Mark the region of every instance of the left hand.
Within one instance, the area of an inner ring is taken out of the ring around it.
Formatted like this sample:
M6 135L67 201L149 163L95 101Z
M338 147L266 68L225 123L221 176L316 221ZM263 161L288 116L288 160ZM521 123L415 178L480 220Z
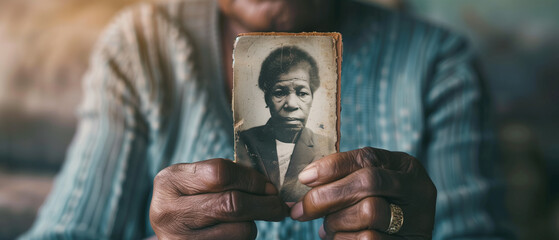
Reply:
M322 239L431 239L434 222L436 195L436 188L427 173L418 160L406 153L389 151L367 147L362 149L332 154L310 164L299 174L299 181L313 188L303 198L292 207L291 216L295 220L304 221L324 217L323 229L319 233ZM400 206L404 215L403 225L397 233L390 235L386 233L389 226L391 216L390 203Z

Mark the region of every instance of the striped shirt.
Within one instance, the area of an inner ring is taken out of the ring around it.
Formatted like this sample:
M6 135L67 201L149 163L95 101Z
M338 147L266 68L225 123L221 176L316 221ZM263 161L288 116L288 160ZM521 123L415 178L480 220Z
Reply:
M42 208L32 228L22 239L137 239L153 235L148 215L154 176L162 169L171 164L197 161L218 157L231 159L233 155L233 133L231 108L226 98L220 51L217 1L199 0L184 0L134 6L120 13L108 27L99 41L90 60L90 67L84 78L84 98L78 113L80 121L64 165L56 180L54 188ZM463 38L445 30L400 13L347 0L343 4L340 29L344 39L344 55L342 77L341 152L367 146L406 152L418 158L424 165L438 190L434 239L497 238L504 237L501 201L501 183L494 178L494 148L483 85L473 64L472 52ZM258 239L317 239L322 220L301 223L287 219L281 222L258 222Z

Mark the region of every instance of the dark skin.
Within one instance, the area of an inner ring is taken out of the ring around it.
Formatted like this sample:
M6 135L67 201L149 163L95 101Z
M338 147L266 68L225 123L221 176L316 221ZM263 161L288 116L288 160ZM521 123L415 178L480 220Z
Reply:
M329 155L310 164L299 176L299 181L313 188L300 201L289 207L277 197L277 189L262 175L254 170L223 159L214 159L188 164L176 164L162 170L155 178L153 195L150 210L150 221L158 239L254 239L257 232L254 220L279 221L289 216L297 221L306 221L318 218L324 218L323 228L317 233L324 239L430 239L433 231L436 196L435 186L418 160L407 154L368 147ZM227 93L231 93L232 79L231 60L232 44L238 33L257 31L332 31L336 23L333 1L303 0L284 1L260 0L219 0L222 13L222 45L226 77ZM389 202L400 206L404 213L404 225L398 233L391 235L386 233L390 220Z

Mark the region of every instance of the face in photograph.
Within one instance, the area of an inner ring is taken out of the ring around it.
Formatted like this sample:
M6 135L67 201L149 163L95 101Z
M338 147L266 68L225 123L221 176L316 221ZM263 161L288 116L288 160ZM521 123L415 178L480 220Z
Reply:
M308 118L313 99L313 94L310 88L309 79L310 64L303 62L288 70L286 73L280 75L268 94L266 94L266 103L269 108L273 124L279 128L290 131L299 131L304 127Z
M273 128L277 139L284 142L293 142L297 139L299 132L305 128L309 115L312 106L314 93L320 84L318 76L318 69L315 60L306 52L294 46L288 47L281 47L272 52L263 62L259 80L259 87L264 93L264 97L266 105L269 109L271 117L269 123Z

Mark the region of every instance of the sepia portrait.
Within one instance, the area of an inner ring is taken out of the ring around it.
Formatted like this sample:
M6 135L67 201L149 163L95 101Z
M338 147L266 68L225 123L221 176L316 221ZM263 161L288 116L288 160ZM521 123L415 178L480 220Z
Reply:
M335 34L321 34L280 34L246 35L238 37L235 44L233 70L234 74L233 105L235 132L235 154L236 162L255 168L267 177L279 189L281 198L287 202L296 202L310 189L298 182L298 174L310 163L327 155L337 151L339 135L338 131L339 115L339 70L340 46Z

